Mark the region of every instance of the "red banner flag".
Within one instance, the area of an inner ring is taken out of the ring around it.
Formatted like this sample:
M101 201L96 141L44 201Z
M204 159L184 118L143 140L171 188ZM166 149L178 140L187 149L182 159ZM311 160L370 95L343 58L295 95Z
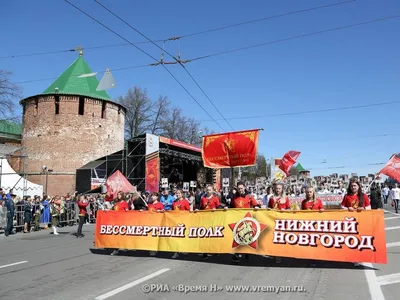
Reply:
M126 179L126 177L118 170L112 174L107 180L105 184L105 185L107 189L107 200L110 201L116 199L118 192L129 193L134 192L136 191L135 187Z
M298 157L300 156L301 152L300 152L292 150L290 151L289 151L285 154L280 162L279 168L288 176L289 176L289 172L291 167L295 164Z
M232 132L221 134L208 135L203 137L202 155L204 166L210 168L225 168L255 165L257 156L259 129L244 131L236 132Z
M394 154L384 167L378 174L383 174L388 176L398 181L400 181L400 156L399 158L398 154Z

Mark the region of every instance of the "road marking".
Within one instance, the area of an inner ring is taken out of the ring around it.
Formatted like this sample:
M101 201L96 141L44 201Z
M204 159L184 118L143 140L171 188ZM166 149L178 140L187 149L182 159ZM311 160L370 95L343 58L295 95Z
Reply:
M400 273L395 273L397 274L393 274L377 277L377 279L380 285L387 285L391 284L398 283L400 282Z
M27 261L21 261L19 262L13 263L5 265L0 266L0 270L2 268L4 268L12 266L21 264L29 262Z
M394 242L392 243L387 243L386 246L388 248L396 247L400 247L400 242Z
M400 226L395 226L391 227L386 227L385 230L393 230L400 229Z
M363 266L365 266L364 271L366 279L368 284L369 290L371 297L371 299L376 300L385 300L380 284L377 282L377 278L373 265L370 263L363 263Z
M109 292L99 296L94 299L96 300L104 300L115 295L133 287L141 283L160 275L170 270L171 269L165 268L153 273L136 280L132 282L115 289Z
M386 210L385 211L385 212L398 216L400 216L400 214L396 213Z
M389 220L396 219L400 219L400 216L396 216L398 217L392 217L386 218L383 220Z

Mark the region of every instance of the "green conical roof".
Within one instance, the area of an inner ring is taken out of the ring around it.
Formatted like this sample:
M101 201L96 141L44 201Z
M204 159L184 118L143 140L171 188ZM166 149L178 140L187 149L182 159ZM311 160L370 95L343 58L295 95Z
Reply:
M52 94L56 93L56 88L58 88L58 94L67 94L87 96L92 98L96 98L110 101L111 99L109 95L104 90L100 91L96 91L96 89L99 84L99 82L96 76L78 77L83 74L89 74L93 72L81 55L79 58L74 61L43 93L44 94Z

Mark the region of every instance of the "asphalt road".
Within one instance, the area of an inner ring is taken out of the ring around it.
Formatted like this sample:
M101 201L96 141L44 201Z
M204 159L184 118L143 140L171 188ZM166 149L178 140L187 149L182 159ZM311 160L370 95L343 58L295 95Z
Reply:
M95 300L150 299L213 299L328 299L363 299L380 300L398 299L398 291L400 287L400 216L392 213L386 213L388 265L375 265L363 264L364 267L355 268L352 264L325 262L317 262L315 267L307 260L284 259L280 265L276 264L274 259L254 256L238 265L231 265L231 255L222 255L211 257L206 261L201 261L197 255L190 255L177 259L171 259L172 253L161 253L156 257L150 257L147 252L139 251L127 252L117 256L109 256L110 252L93 250L94 225L84 226L85 237L79 239L71 235L77 228L71 227L58 230L63 234L55 236L46 231L35 233L17 235L8 237L0 236L0 299L16 299L67 300L91 299ZM260 290L251 292L226 291L233 286L255 287L260 286ZM300 288L306 291L278 292L266 291L268 285L280 288ZM154 290L145 294L146 289Z

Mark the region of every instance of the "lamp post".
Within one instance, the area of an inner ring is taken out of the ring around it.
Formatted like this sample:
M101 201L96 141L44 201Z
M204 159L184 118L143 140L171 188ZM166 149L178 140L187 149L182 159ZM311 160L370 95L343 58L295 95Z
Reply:
M47 168L47 166L42 166L42 173L46 175L45 180L45 194L47 197L48 185L48 178L49 172L53 172L53 170Z

